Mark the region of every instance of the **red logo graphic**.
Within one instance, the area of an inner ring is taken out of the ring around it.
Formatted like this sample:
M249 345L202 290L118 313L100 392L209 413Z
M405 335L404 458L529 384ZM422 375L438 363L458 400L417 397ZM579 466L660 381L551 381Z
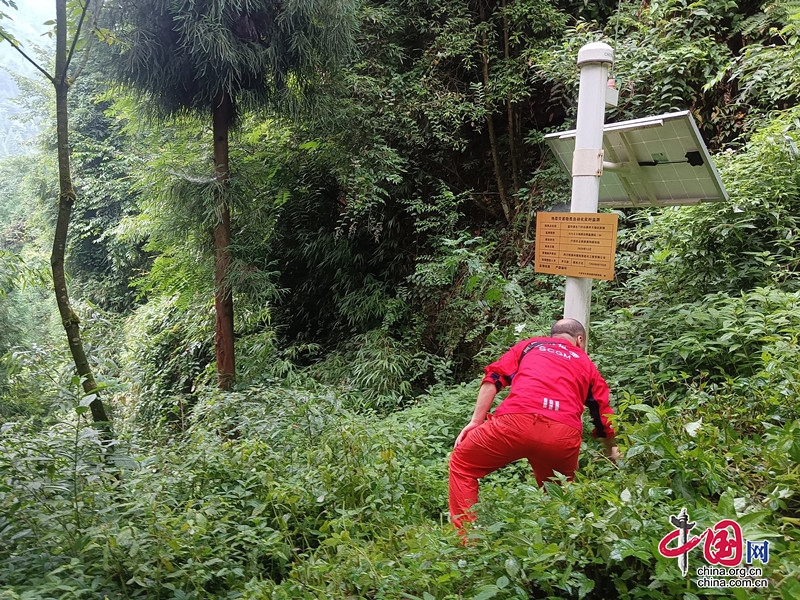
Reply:
M663 537L658 546L660 554L667 558L677 558L684 577L688 570L688 553L703 542L703 557L708 564L724 567L736 567L743 561L745 545L747 549L746 562L749 566L755 559L766 565L769 559L769 541L760 541L744 540L741 526L733 519L722 519L698 535L690 537L689 533L697 523L690 522L687 511L684 507L677 516L670 516L670 522L675 529Z
M678 528L663 537L659 545L659 551L665 558L680 558L696 547L704 540L703 555L706 561L710 564L726 566L736 566L740 564L743 556L744 541L741 528L737 522L729 519L723 519L697 536L680 540L677 546L670 548L669 544L676 539L682 538L688 529Z

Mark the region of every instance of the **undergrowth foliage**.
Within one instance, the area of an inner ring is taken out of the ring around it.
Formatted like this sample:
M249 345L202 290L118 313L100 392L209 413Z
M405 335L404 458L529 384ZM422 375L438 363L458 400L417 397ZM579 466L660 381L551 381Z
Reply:
M688 584L674 563L657 555L657 543L670 529L668 517L686 506L693 518L707 527L722 518L738 518L747 539L769 539L771 560L764 570L772 585L765 596L780 598L800 574L797 481L800 462L800 420L758 424L747 410L722 414L705 389L690 389L668 396L653 388L617 395L618 423L627 458L617 467L606 461L595 442L586 442L576 482L537 488L520 463L483 480L478 526L469 531L470 544L463 547L446 519L447 455L472 406L478 383L433 390L404 411L381 418L352 412L337 389L307 381L285 389L277 382L238 393L202 395L189 418L185 435L146 452L124 443L111 452L82 420L80 398L64 416L64 421L44 431L29 431L19 424L5 424L0 442L0 525L0 598L49 597L170 598L681 598Z
M125 346L122 359L126 365L125 380L129 382L129 397L136 398L136 402L124 402L123 406L134 426L152 434L156 431L182 431L187 427L189 414L195 402L198 388L212 379L213 375L209 366L213 356L213 314L206 298L176 294L172 296L161 296L144 306L134 315L128 318L124 327Z

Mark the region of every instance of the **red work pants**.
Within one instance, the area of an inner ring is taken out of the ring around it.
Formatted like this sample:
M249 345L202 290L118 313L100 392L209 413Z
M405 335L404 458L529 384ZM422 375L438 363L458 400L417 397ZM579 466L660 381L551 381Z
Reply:
M478 501L478 479L516 460L527 458L540 486L557 471L571 479L577 467L582 435L578 429L555 421L539 414L505 414L497 417L491 415L483 424L469 432L464 440L453 450L449 465L449 507L452 522L458 529L462 529L462 519L472 521L476 517L469 509Z

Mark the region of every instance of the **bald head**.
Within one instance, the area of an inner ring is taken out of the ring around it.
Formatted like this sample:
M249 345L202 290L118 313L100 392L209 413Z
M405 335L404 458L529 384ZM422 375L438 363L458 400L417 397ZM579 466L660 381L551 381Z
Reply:
M586 332L584 327L578 320L569 318L558 320L551 328L550 336L553 337L567 339L572 343L585 351L586 349Z
M586 336L586 332L584 327L577 319L566 318L558 321L551 327L551 337L555 337L559 334L567 334L573 337L577 337L579 335Z

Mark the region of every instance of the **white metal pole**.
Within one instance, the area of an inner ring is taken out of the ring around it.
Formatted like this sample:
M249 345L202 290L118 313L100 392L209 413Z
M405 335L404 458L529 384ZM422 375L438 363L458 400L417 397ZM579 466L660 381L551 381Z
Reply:
M603 132L609 67L613 64L614 56L613 49L605 43L595 42L583 46L579 52L577 64L580 69L580 77L575 144L575 151L573 155L572 176L571 212L589 213L598 212L599 178L602 173L603 155ZM583 323L588 333L591 301L592 278L566 277L564 317L576 319Z

